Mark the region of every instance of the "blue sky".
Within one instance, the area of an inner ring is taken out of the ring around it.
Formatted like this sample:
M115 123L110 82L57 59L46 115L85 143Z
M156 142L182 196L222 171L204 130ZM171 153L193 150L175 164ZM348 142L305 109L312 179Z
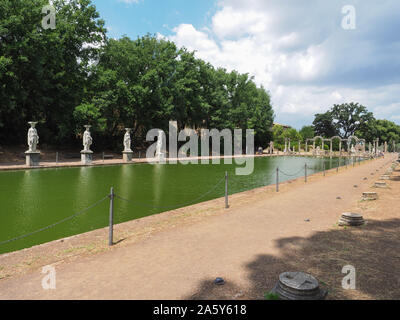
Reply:
M147 33L158 34L196 52L196 56L209 62L215 66L250 74L258 85L262 85L270 92L277 122L287 124L297 128L312 123L315 114L327 111L335 104L350 102L358 102L366 106L379 119L387 119L400 124L400 0L394 0L187 0L93 0L109 31L109 36L116 38L126 35L134 39Z
M210 18L216 9L216 1L212 0L141 0L137 1L121 0L92 0L105 22L109 30L109 36L118 38L125 34L134 39L138 36L142 36L148 33L155 34L160 33L164 35L169 35L173 34L172 29L180 24L185 23L191 24L197 28L201 28L210 23Z

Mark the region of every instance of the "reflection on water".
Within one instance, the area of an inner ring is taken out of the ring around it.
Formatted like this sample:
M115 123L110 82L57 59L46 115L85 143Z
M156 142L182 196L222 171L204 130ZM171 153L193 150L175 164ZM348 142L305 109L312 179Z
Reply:
M175 208L181 204L190 204L213 188L224 176L226 170L229 175L229 193L231 194L275 183L276 171L277 166L282 172L279 177L281 182L304 175L304 164L307 164L309 174L323 170L324 162L326 169L338 166L340 160L336 158L270 157L266 158L255 158L255 171L249 176L235 176L235 164L203 165L171 165L134 164L115 166L48 169L44 170L31 170L0 173L0 199L2 206L0 213L0 242L40 229L79 212L109 194L110 188L114 187L115 193L131 201L127 202L115 199L115 222L119 223L161 212L171 208ZM109 200L106 200L97 207L67 222L33 236L4 245L0 245L0 254L103 227L108 223ZM216 188L198 201L204 201L220 197L224 195L224 182ZM340 164L345 165L344 158Z

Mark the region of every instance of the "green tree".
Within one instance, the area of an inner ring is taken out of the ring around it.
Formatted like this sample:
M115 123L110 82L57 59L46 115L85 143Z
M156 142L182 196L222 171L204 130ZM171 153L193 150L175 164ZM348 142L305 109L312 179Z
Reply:
M315 135L319 136L328 137L332 137L339 134L339 133L333 122L333 116L331 111L321 114L316 114L313 122L314 132L315 130Z
M134 41L126 37L118 40L110 39L103 48L98 63L92 67L91 74L88 80L90 86L85 98L75 109L74 116L79 129L82 123L89 121L97 132L101 143L106 147L117 147L114 141L119 141L125 127L131 127L136 141L143 141L148 130L152 128L158 128L166 130L168 126L168 120L177 115L173 105L172 90L175 72L178 63L176 59L179 53L175 45L171 42L157 39L148 35Z
M214 67L208 63L196 58L194 53L184 48L177 48L174 43L149 35L134 40L124 37L118 40L107 39L104 24L90 0L53 0L56 11L56 29L43 30L41 24L43 16L41 12L43 6L48 4L47 0L30 0L22 1L0 0L0 98L2 102L0 109L0 143L25 142L25 132L20 129L27 126L26 121L39 121L38 127L42 141L50 144L76 142L84 124L92 124L97 148L109 147L120 150L124 127L132 127L136 146L144 141L148 129L159 128L168 131L168 120L178 120L178 127L230 129L254 129L256 145L266 146L272 135L271 129L274 116L269 93L262 87L258 87L249 75Z
M315 131L313 126L303 126L301 130L299 132L301 136L303 141L305 141L307 139L311 139L315 137Z
M356 132L356 135L361 138L365 139L367 143L371 142L372 143L375 139L379 138L380 143L387 142L390 148L392 148L393 142L400 143L400 126L391 121L385 120L375 120L368 122L368 124Z
M285 144L285 139L290 139L291 143L291 147L293 147L294 146L297 150L298 148L298 143L299 141L303 142L303 138L301 135L296 129L292 128L284 128L283 126L279 125L275 125L272 131L273 131L274 142L274 146L280 150L284 150Z
M334 105L332 109L323 114L316 114L313 124L315 129L315 133L328 138L337 135L344 139L346 139L355 134L356 131L361 130L369 124L374 118L372 113L368 111L365 107L356 103L345 103L347 104Z
M90 62L97 57L98 51L97 47L105 40L104 22L99 19L99 14L89 0L57 0L53 1L56 12L56 29L42 29L41 23L44 16L41 11L43 6L49 3L45 0L26 0L22 1L0 0L0 101L2 101L0 111L0 138L8 143L23 142L25 138L25 131L20 129L27 126L27 121L35 120L40 122L39 127L41 140L50 143L59 142L63 139L73 138L73 118L72 114L75 106L81 101L85 88L87 72Z

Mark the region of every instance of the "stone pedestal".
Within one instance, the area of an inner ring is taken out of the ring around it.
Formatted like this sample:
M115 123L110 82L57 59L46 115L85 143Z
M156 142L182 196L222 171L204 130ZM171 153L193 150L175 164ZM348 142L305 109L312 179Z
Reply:
M25 152L26 158L26 165L32 167L41 165L40 164L40 152L38 151L27 151Z
M387 183L385 182L375 182L374 187L377 188L387 188Z
M341 226L360 226L365 224L365 222L363 218L364 217L360 215L355 213L343 213L338 223L340 227Z
M126 162L132 162L133 156L133 151L123 151L123 161Z
M323 290L319 287L319 283L317 279L311 275L301 272L286 272L279 275L279 280L272 292L273 293L279 296L279 299L284 300L322 300L326 298L327 292L326 290Z
M92 161L93 155L93 151L87 151L83 150L82 152L81 150L81 160L82 164L87 165L91 164L93 160Z
M373 201L378 199L378 194L375 192L363 192L362 199L365 201Z

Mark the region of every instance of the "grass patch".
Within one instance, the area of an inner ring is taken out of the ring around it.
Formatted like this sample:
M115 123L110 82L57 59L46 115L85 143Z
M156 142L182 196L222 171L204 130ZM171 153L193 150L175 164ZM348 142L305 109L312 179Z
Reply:
M280 300L279 295L278 295L274 293L270 292L268 294L267 292L264 296L266 301L267 300Z

